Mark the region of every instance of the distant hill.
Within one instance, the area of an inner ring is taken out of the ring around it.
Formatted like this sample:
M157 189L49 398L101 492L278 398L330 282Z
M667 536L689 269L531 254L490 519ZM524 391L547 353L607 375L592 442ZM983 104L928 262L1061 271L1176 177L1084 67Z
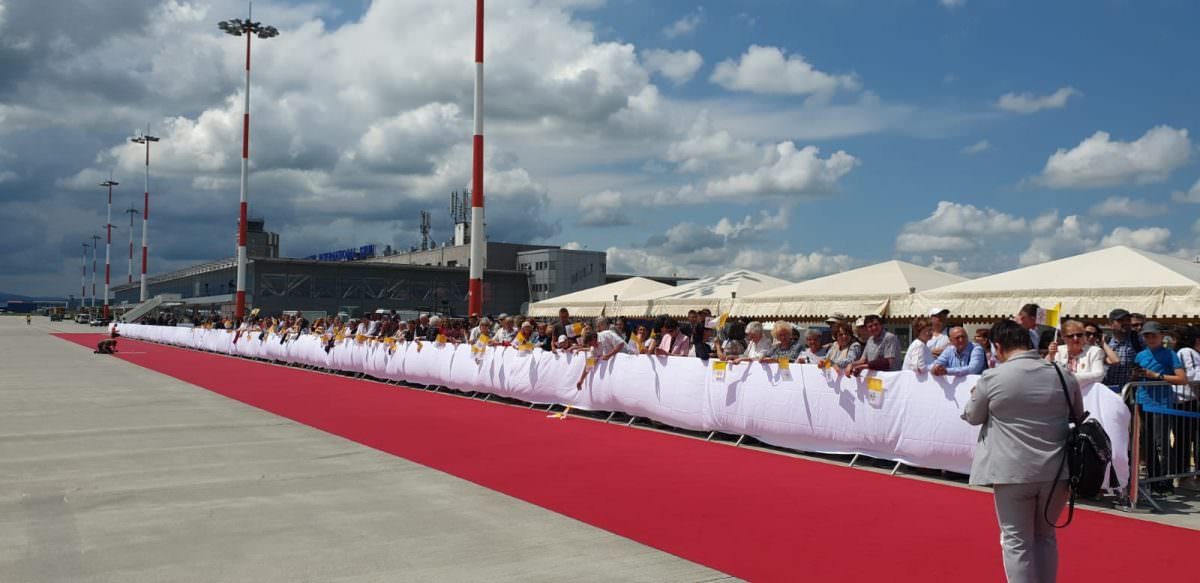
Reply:
M0 291L0 304L6 303L9 301L66 301L66 298L60 297L38 296L28 296Z

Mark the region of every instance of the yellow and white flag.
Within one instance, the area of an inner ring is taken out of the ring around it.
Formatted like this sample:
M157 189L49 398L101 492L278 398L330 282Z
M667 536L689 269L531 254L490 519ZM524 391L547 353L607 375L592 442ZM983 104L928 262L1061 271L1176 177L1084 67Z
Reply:
M566 327L565 331L568 338L575 338L581 335L583 330L583 323L575 323Z
M1039 308L1036 319L1037 324L1056 328L1060 328L1060 323L1061 301L1052 308Z
M875 406L881 406L883 401L884 389L884 384L882 379L875 377L869 377L866 379L867 399L869 403Z

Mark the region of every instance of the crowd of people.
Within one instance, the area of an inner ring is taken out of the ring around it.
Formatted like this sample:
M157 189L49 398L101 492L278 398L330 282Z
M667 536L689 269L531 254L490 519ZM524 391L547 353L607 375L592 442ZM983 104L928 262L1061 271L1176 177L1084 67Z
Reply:
M377 312L354 318L331 316L310 321L297 313L268 317L253 314L243 322L212 316L178 317L167 312L145 319L142 323L171 325L190 320L193 326L233 329L243 333L275 333L283 340L302 334L320 334L331 345L345 337L533 348L549 351L587 351L603 361L622 353L721 360L733 363L787 360L792 363L809 363L839 370L849 376L872 370L886 371L907 370L935 376L976 375L997 365L987 328L978 328L972 339L964 326L949 326L950 310L937 308L909 323L912 341L903 353L897 335L886 330L882 316L869 315L853 319L836 314L825 320L825 326L801 328L785 320L768 323L742 318L715 317L709 310L690 311L684 320L662 315L652 319L596 318L579 321L564 307L553 320L505 314L456 318L425 314L407 321L393 312ZM1116 308L1109 314L1106 329L1097 321L1065 320L1057 330L1037 325L1038 305L1028 303L1011 319L1028 331L1030 342L1043 356L1073 373L1082 384L1101 382L1117 390L1130 381L1161 380L1181 385L1200 381L1200 328L1192 326L1167 329L1139 314Z

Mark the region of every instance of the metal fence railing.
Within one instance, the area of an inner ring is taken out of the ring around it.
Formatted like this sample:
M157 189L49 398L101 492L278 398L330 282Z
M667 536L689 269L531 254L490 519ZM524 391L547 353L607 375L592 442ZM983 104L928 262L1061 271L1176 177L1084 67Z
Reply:
M1157 510L1162 510L1152 496L1157 491L1171 489L1174 479L1200 476L1200 385L1173 385L1160 381L1127 383L1122 390L1122 395L1132 408L1130 449L1130 476L1128 492L1129 509L1136 511L1139 500L1144 500Z

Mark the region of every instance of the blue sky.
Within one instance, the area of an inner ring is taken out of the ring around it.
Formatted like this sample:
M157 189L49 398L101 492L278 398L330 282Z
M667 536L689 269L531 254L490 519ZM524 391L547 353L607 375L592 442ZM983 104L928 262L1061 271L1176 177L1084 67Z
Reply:
M488 3L488 228L493 240L558 243L609 251L610 271L704 275L745 267L795 281L895 257L973 276L1121 243L1189 258L1199 253L1200 168L1195 143L1200 82L1194 73L1200 5L1191 2L845 1L635 2L628 0L496 0ZM138 0L104 8L89 3L0 0L0 209L19 226L0 238L0 291L58 293L77 287L79 243L104 220L96 181L113 169L127 201L140 194L141 152L126 141L148 122L165 138L155 158L153 196L163 198L151 230L153 272L232 254L232 222L236 214L241 79L238 44L218 33L213 22L243 13L241 0ZM447 194L470 184L471 2L257 1L254 16L280 27L282 37L256 46L253 101L251 208L283 235L284 253L297 256L370 242L402 247L415 243L418 210L433 210L435 236L444 237Z

